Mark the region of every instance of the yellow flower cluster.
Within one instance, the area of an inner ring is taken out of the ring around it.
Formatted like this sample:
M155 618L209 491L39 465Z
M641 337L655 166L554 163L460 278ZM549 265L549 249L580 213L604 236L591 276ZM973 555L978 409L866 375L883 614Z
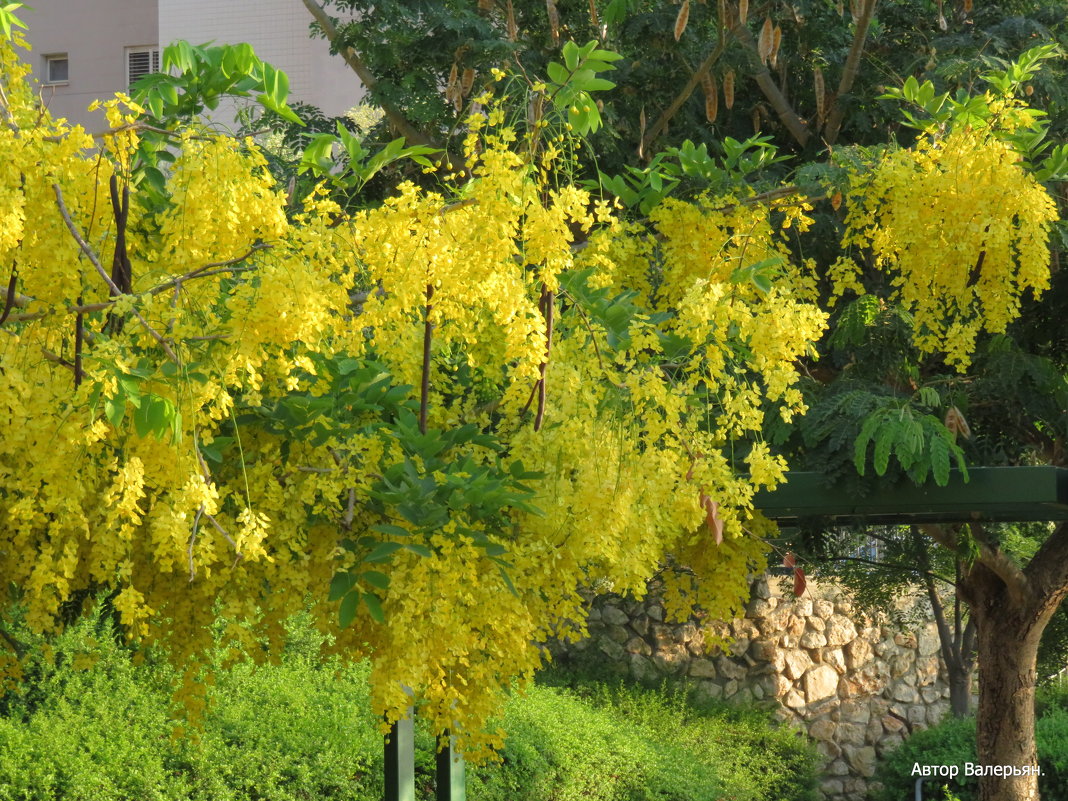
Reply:
M846 243L872 249L877 265L888 272L899 300L915 316L915 343L923 353L945 353L947 361L961 371L968 367L979 331L1000 332L1019 314L1021 295L1029 289L1038 294L1048 287L1050 254L1047 243L1049 228L1057 218L1056 205L1041 185L1020 166L1018 153L990 130L960 127L942 138L927 136L910 149L892 152L868 174L854 177ZM836 290L858 289L854 278L860 267L838 264Z

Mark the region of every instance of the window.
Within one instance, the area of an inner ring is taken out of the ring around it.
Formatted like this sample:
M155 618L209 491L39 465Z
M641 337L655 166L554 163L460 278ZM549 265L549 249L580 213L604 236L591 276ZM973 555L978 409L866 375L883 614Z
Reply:
M128 48L126 52L127 86L131 86L138 80L148 74L160 71L160 52L157 46L148 47Z
M69 81L69 63L67 53L61 54L45 55L46 68L45 72L46 78L46 83L50 85L56 85L67 84Z

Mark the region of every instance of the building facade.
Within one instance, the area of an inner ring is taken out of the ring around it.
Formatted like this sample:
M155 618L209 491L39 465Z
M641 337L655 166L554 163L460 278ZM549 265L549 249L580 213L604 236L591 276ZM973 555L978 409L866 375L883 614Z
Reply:
M364 92L358 80L340 57L331 56L326 41L309 37L310 16L300 0L65 0L35 0L32 8L24 7L18 12L29 28L25 33L33 51L27 56L39 84L42 100L55 115L95 131L107 127L101 112L87 112L90 102L127 90L131 82L147 72L159 69L161 48L180 38L195 44L251 43L258 56L286 73L290 81L290 100L319 106L326 114L339 115L360 102Z

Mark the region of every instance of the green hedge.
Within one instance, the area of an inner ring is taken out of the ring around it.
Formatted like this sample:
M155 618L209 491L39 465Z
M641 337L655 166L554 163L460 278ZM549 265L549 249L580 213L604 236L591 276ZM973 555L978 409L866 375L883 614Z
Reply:
M366 665L343 668L317 661L318 640L307 628L294 624L290 649L280 667L240 665L220 674L198 740L171 738L170 668L151 659L136 667L125 648L102 636L98 645L87 642L92 624L81 624L58 643L56 667L38 660L21 692L0 701L0 801L303 801L335 799L378 801L382 796L382 741L369 710ZM473 801L745 801L809 801L814 798L816 756L808 742L789 730L774 727L764 713L694 709L672 693L588 683L575 687L538 685L509 702L501 724L509 734L501 764L469 768L468 797ZM417 731L417 789L421 798L432 798L433 741L427 732ZM100 660L91 671L72 669L72 655L92 648Z
M974 717L949 720L935 727L915 734L882 761L874 778L884 785L883 789L870 794L871 801L899 801L904 798L912 798L916 780L912 773L915 764L930 765L959 766L959 775L953 779L932 780L926 785L929 798L941 797L933 795L936 787L944 785L962 801L974 801L978 798L977 779L963 776L965 763L976 763L976 725ZM1042 713L1035 726L1040 769L1039 786L1042 797L1050 799L1068 799L1068 707L1047 701L1039 706Z

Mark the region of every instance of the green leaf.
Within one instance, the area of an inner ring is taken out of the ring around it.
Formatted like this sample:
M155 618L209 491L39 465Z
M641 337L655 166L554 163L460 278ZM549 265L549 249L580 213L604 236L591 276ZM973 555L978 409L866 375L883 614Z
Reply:
M413 543L404 543L403 547L412 552L420 556L427 558L431 557L433 553L430 548L424 545Z
M360 602L361 593L354 591L347 594L341 602L339 610L339 624L341 628L347 628L353 621Z
M329 601L337 601L350 592L356 582L355 576L348 572L339 572L334 575L331 582L328 598Z
M377 571L366 571L361 574L361 579L368 584L380 590L384 591L389 588L390 580L387 575Z
M403 547L402 543L392 542L382 542L377 545L368 556L363 559L364 562L371 563L386 562L391 558L392 554Z
M408 537L413 533L408 529L392 524L375 524L370 526L370 529L389 536L395 536Z
M385 623L385 616L382 608L380 599L373 593L363 593L362 598L373 620L379 623Z

